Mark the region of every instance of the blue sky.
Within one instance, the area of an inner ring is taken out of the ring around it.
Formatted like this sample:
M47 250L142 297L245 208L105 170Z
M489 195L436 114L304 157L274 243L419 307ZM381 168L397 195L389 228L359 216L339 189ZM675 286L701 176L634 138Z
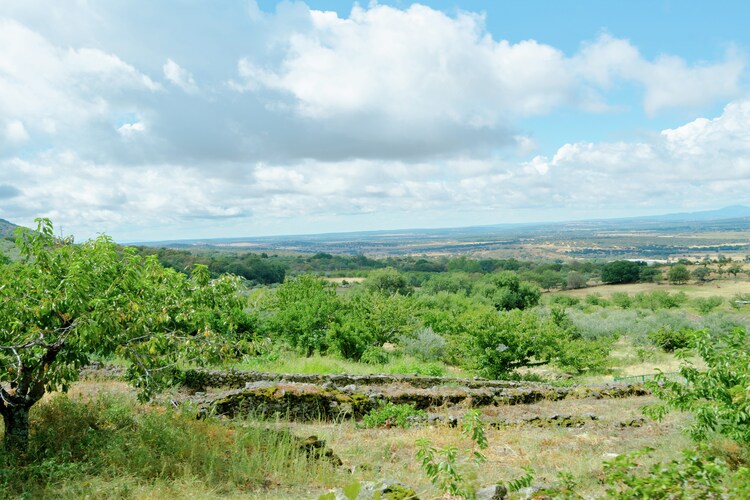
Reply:
M171 0L155 2L64 0L0 0L0 217L29 226L35 217L46 216L80 239L104 232L121 241L265 235L597 218L707 209L750 202L750 111L748 65L750 4L738 1L459 1L304 2Z

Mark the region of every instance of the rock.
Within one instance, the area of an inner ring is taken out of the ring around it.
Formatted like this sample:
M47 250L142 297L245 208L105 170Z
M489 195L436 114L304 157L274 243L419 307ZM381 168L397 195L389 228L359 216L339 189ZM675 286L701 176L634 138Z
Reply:
M255 389L269 387L276 385L274 382L268 381L256 381L254 382L246 382L244 388L247 389Z
M476 493L476 500L505 500L508 496L508 492L506 487L498 484L489 486L479 489Z
M343 392L349 394L353 393L357 391L357 389L356 385L352 384L349 384L341 388L341 392Z

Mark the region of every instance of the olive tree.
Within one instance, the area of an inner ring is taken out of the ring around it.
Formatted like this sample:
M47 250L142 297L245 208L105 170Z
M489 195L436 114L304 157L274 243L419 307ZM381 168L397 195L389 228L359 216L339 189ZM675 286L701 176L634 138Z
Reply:
M210 281L207 268L197 268L190 278L176 271L163 268L154 257L143 258L128 250L122 251L105 235L81 244L55 237L50 220L40 219L36 231L20 231L16 243L22 256L20 260L0 267L0 409L5 425L4 441L7 451L22 452L28 447L30 408L49 391L66 390L93 356L103 357L116 354L128 363L126 377L138 388L140 397L146 399L163 384L175 378L174 364L187 359L201 363L228 351L227 335L243 326L244 302L238 292L238 280L229 276Z

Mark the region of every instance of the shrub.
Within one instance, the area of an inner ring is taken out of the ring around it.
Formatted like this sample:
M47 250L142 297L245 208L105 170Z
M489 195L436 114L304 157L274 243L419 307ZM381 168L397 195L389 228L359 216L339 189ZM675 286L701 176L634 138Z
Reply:
M615 305L623 309L627 309L631 306L633 301L629 295L625 292L613 292L609 300Z
M698 297L693 300L693 303L697 310L702 314L706 314L722 304L725 300L719 296L713 296L705 298L701 297Z
M381 364L379 365L386 364L390 360L390 356L388 352L384 350L382 346L370 346L365 349L360 358L360 362L367 364L376 365Z
M426 419L427 415L425 411L416 409L413 404L395 404L391 402L381 403L379 406L371 410L362 419L361 426L365 428L375 428L390 427L409 428L415 420L422 419Z
M695 498L746 498L750 491L750 473L746 467L733 472L724 461L707 453L703 450L684 450L681 459L664 464L659 462L647 468L637 463L638 459L655 450L647 448L632 453L621 455L610 461L604 463L604 482L612 487L607 489L607 497L618 499L647 498L652 499Z
M656 346L667 352L672 352L678 349L688 348L694 335L694 330L687 328L683 328L675 330L663 327L648 334L648 339Z
M400 342L400 347L404 353L425 362L439 361L443 359L445 351L446 341L442 336L434 332L430 327L419 329L415 337L410 337L402 336Z
M672 266L668 272L668 279L670 283L679 284L683 284L687 282L690 277L690 273L688 269L685 265L681 264L677 264Z
M601 278L605 283L631 283L636 282L639 280L641 268L645 266L645 262L636 262L621 260L607 263L602 267Z
M612 348L613 339L609 338L601 338L596 340L592 340L576 339L565 342L555 359L554 364L567 371L571 371L575 373L592 372L600 372L607 366Z
M700 370L690 363L685 352L678 353L683 360L680 372L686 383L668 381L661 377L655 382L649 384L655 395L661 400L661 404L649 408L647 413L658 420L671 409L690 412L695 418L689 430L694 439L703 440L713 433L719 433L746 446L750 443L750 392L747 387L750 376L750 363L748 357L750 350L750 342L746 328L737 328L728 333L712 335L706 330L696 332L693 341L695 349L704 361L706 368Z
M571 307L576 305L580 303L580 298L574 296L564 295L554 295L549 298L549 304L554 305L560 305L564 307Z

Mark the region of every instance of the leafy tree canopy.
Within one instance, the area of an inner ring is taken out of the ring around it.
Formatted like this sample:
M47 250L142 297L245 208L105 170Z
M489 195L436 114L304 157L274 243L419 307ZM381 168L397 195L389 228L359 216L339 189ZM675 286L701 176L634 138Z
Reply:
M228 276L211 281L205 267L196 269L191 277L162 267L155 257L144 258L127 249L123 253L106 235L81 244L55 238L50 220L39 219L36 231L20 230L17 240L22 259L0 267L0 412L4 418L6 448L24 450L28 441L28 411L47 391L66 390L78 377L79 369L90 362L92 356L118 355L128 362L127 378L138 387L142 398L147 398L163 384L172 381L175 363L186 360L199 363L213 359L227 352L226 336L253 327L244 311L244 301L238 293L238 279Z

